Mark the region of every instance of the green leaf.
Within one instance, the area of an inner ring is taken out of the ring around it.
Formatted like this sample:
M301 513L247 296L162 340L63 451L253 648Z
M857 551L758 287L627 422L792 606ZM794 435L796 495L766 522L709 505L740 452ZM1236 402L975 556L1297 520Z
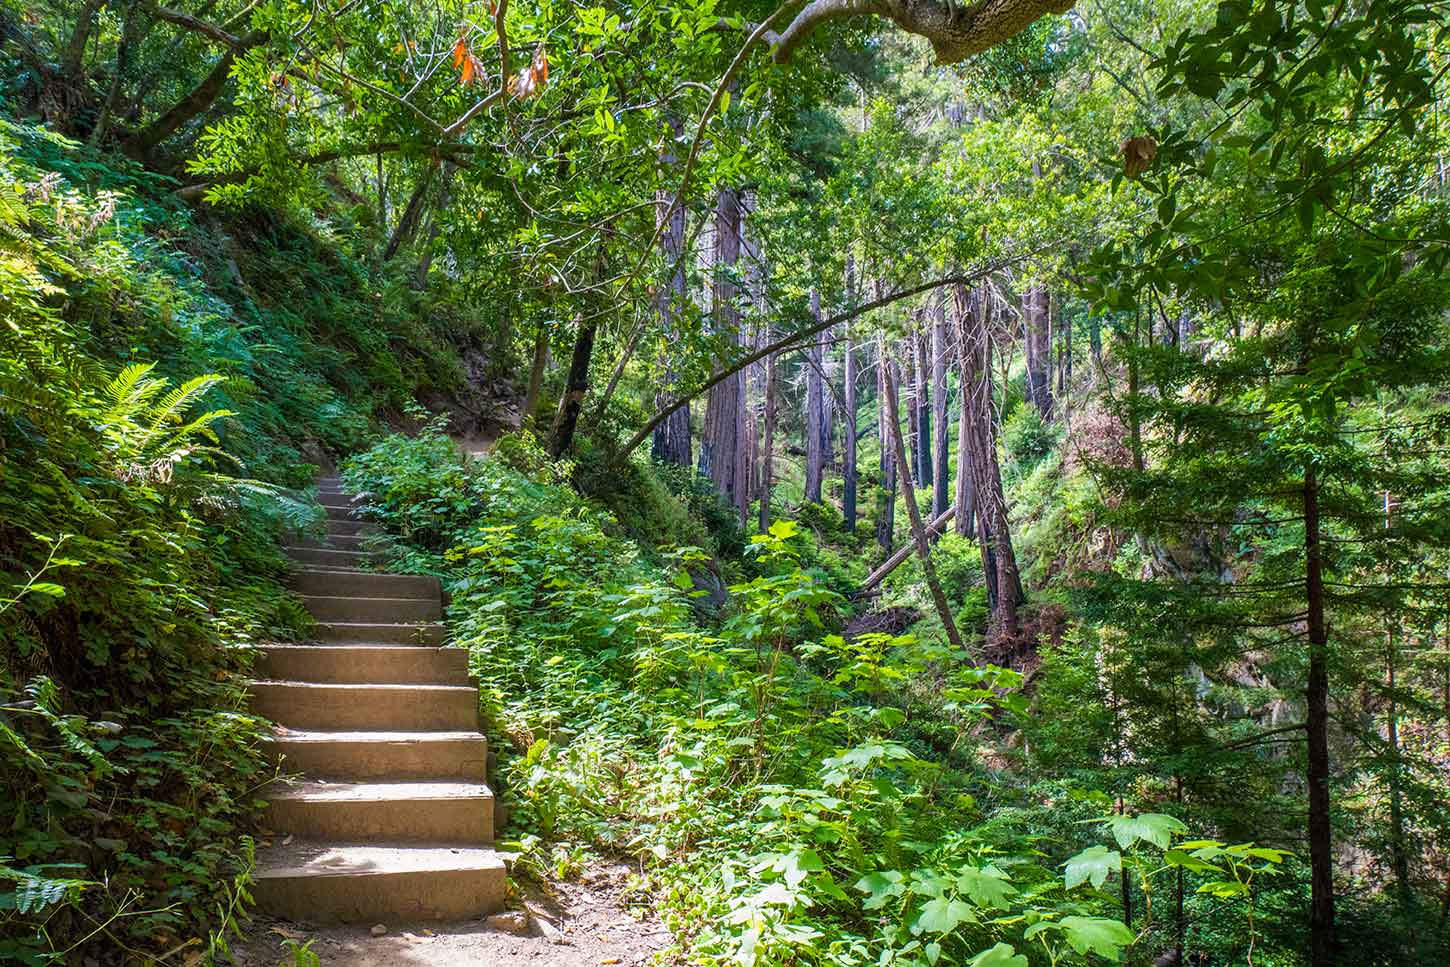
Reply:
M925 932L944 934L950 932L963 923L976 922L976 918L970 906L962 900L945 897L936 897L923 905L912 928L914 934Z
M1110 873L1121 871L1121 853L1103 846L1093 846L1070 858L1066 863L1064 877L1065 887L1070 890L1085 882L1090 882L1094 888L1101 888Z
M1005 943L998 943L994 947L976 954L967 962L969 967L1029 967L1029 960L1024 956L1016 953L1015 948Z
M1070 916L1060 920L1060 927L1068 942L1077 953L1082 954L1091 951L1109 959L1117 960L1122 948L1131 944L1135 938L1133 934L1121 921L1105 918Z
M853 885L856 890L869 894L863 904L864 909L871 910L882 908L891 898L901 896L905 891L905 877L901 872L894 870L886 870L865 875Z
M983 868L965 867L960 871L957 880L957 888L968 896L979 906L999 910L1009 909L1009 899L1018 892L1010 883L1006 873L991 866Z
M1162 849L1167 849L1173 835L1187 833L1187 827L1174 817L1164 814L1147 813L1134 816L1109 816L1106 822L1120 847L1126 849L1139 841L1146 841Z

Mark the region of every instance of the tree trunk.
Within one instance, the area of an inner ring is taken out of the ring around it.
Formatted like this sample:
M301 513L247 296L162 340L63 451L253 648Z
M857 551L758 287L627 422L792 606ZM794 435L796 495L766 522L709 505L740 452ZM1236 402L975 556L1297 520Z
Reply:
M1320 542L1319 487L1314 468L1306 465L1304 479L1304 521L1305 531L1308 664L1306 683L1306 701L1308 832L1311 874L1311 897L1310 938L1312 967L1330 967L1336 958L1332 839L1330 808L1330 763L1328 743L1328 642L1325 609L1325 592Z
M776 376L776 356L772 354L765 359L764 422L760 477L761 481L759 500L759 529L763 533L769 530L771 519L771 496L773 484L773 465L774 435L777 409Z
M127 155L139 161L149 162L156 148L182 126L208 109L221 94L229 77L231 67L237 54L262 42L265 38L264 34L254 30L239 41L238 46L227 49L210 71L189 93L169 109L127 140L123 147Z
M1044 421L1051 420L1053 407L1051 379L1051 317L1048 291L1044 284L1036 283L1029 287L1022 297L1022 303L1027 376L1026 381L1026 396Z
M869 574L854 594L859 596L874 589L880 583L915 550L914 539L895 551L880 565ZM949 521L955 516L956 508L955 504L926 525L927 537L933 537L941 533Z
M85 0L66 48L64 59L61 65L61 76L72 83L79 81L84 59L85 50L96 15L102 6L103 0Z
M978 299L975 312L964 287L958 287L956 297L964 396L968 397L967 429L969 462L972 466L979 537L983 540L984 554L983 564L993 602L993 632L995 636L1010 638L1018 634L1017 609L1024 599L1010 533L1010 528L997 455L992 395L991 350L987 321L989 300Z
M578 419L589 384L589 371L597 327L598 314L589 313L590 321L581 321L575 340L565 392L560 401L553 427L550 452L556 460L570 450Z
M960 635L931 559L929 538L916 503L914 490L909 474L902 474L902 487L909 521L927 585L947 637L952 647L957 651L967 652ZM883 386L886 392L890 434L894 453L898 462L905 462L905 449L899 424L899 409L894 374L889 366L884 366ZM884 341L879 343L884 351Z
M904 386L905 404L907 419L908 451L909 461L902 472L911 475L920 483L923 462L921 417L922 411L919 401L922 382L918 374L919 345L915 330L920 326L919 312L913 321L913 330L907 334L903 356L906 370Z
M806 454L804 498L807 502L820 504L822 500L822 487L827 429L824 404L823 353L819 339L807 350L806 381L805 445ZM814 318L819 321L821 314L820 296L818 290L812 289L810 295L810 310Z
M877 384L878 406L878 435L880 446L880 462L881 476L876 519L876 533L877 543L883 551L889 554L894 546L894 513L897 467L892 452L891 436L888 426L889 415L886 410L885 372L888 362L882 344L878 342Z
M672 205L675 196L664 190L656 192L657 229L663 223L660 239L660 253L669 274L667 283L660 286L655 301L655 309L667 344L662 351L661 366L664 372L663 386L657 396L657 405L663 406L679 390L677 366L670 356L670 344L676 336L674 316L686 306L687 300L684 252L686 224L685 205ZM681 407L673 411L654 432L652 451L655 460L688 468L692 462L690 407ZM676 159L672 146L674 139L669 139L661 157L662 166L668 171L674 166ZM676 137L681 129L680 121L672 115L669 119L670 129Z
M549 352L549 335L547 326L541 319L538 324L528 385L522 407L521 420L526 422L531 420L538 403Z
M929 337L926 325L920 325L912 337L912 342L916 363L916 395L918 441L916 447L917 463L915 472L917 481L924 487L932 486L934 469L932 441L932 419L931 367L929 355ZM918 322L925 322L924 312Z
M857 453L858 449L857 426L857 391L856 356L853 344L848 335L844 347L843 371L844 393L843 433L842 498L843 528L848 533L855 533L857 512Z
M430 164L425 170L409 200L400 219L391 236L382 256L382 261L386 263L394 257L403 244L415 234L422 215L425 197L433 177L434 167Z
M938 292L933 309L930 349L931 394L933 435L932 448L934 460L932 479L933 487L932 516L940 516L948 506L949 469L948 464L947 385L947 347L949 342L946 330L946 311L944 294Z
M738 371L714 386L709 393L701 442L699 471L713 481L718 492L732 504L738 506L744 482L738 479L740 452L740 434L743 374ZM741 229L741 208L739 191L729 187L721 187L716 206L715 261L716 272L713 295L715 331L731 341L739 340L739 314L735 303L737 288L729 272L739 260Z

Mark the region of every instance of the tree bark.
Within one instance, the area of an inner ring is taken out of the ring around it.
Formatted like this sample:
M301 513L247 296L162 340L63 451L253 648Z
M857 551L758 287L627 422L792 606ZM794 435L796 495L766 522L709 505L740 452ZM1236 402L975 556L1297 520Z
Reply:
M382 260L385 264L394 257L403 244L413 237L421 219L426 194L432 182L434 167L430 164L425 170L410 198L399 221L392 234L382 256Z
M909 474L902 474L902 488L909 521L927 585L948 639L954 649L963 652L967 651L956 626L955 621L931 560L929 538L916 504L914 489ZM894 374L891 367L884 366L883 384L886 392L890 434L894 453L898 462L905 462L905 449L899 424L899 409ZM881 344L884 351L884 340Z
M742 393L742 372L737 370L710 390L700 448L699 472L713 481L718 492L730 503L739 507L744 483L738 479ZM713 304L716 332L736 342L739 338L739 314L735 303L737 288L730 274L740 255L741 204L738 190L723 186L719 191L716 210L715 256L716 277L714 281Z
M897 462L894 458L888 421L890 417L887 411L885 387L886 369L889 364L882 343L878 341L877 381L878 401L878 436L880 447L880 464L881 476L876 519L876 540L882 551L889 553L894 548L894 510L896 491Z
M597 314L588 313L588 321L581 321L576 336L564 395L560 399L551 436L550 453L557 460L570 450L578 419L589 384L589 371L597 328Z
M924 457L922 450L923 434L920 420L923 410L919 402L923 382L919 375L919 343L916 333L920 321L918 313L914 320L913 331L908 333L905 344L906 350L903 355L906 370L905 377L905 402L909 458L905 472L913 476L915 482L921 482Z
M1312 967L1331 967L1336 958L1332 839L1330 808L1330 763L1328 743L1328 636L1325 612L1325 590L1320 539L1319 486L1314 468L1306 465L1303 484L1305 537L1308 662L1306 681L1306 703L1308 830L1311 876L1310 946Z
M822 482L825 458L826 434L825 408L823 378L823 353L820 342L816 341L807 351L805 435L806 462L805 469L804 498L807 502L820 504L822 500ZM818 320L822 317L819 290L811 289L810 304L812 316Z
M930 348L930 361L932 418L933 437L932 450L934 461L932 478L933 488L932 514L937 517L947 510L949 478L948 455L947 394L947 347L949 342L946 330L946 310L944 297L938 293L933 307Z
M843 528L848 533L854 533L856 528L857 508L857 464L858 444L857 421L856 352L849 335L844 346L843 373L844 389L842 491Z
M929 337L927 325L922 324L914 334L912 341L916 362L916 387L917 425L918 441L916 446L917 462L914 480L924 487L930 487L933 483L934 464L932 442L932 413L931 368L929 356ZM925 311L918 320L925 323Z
M867 576L855 593L858 597L872 590L878 585L915 550L914 540L900 547ZM948 522L955 517L956 508L954 504L926 525L927 537L932 537L942 532Z
M208 73L189 93L169 109L128 139L123 146L125 153L136 160L150 162L156 148L182 126L210 108L224 90L233 63L237 54L262 43L266 35L258 31L254 31L237 40L236 45L227 49Z
M976 300L975 308L964 287L958 287L956 296L963 388L969 408L966 427L973 478L979 537L983 546L983 565L992 602L994 636L1012 638L1018 634L1017 609L1024 599L1010 533L1010 527L996 450L996 435L992 397L991 348L987 322L989 301L984 298Z
M661 360L664 377L663 385L657 397L657 405L663 406L678 389L677 367L671 358L669 345L675 336L674 315L685 306L687 298L684 252L686 224L684 205L676 205L673 194L663 190L656 192L656 218L660 236L660 254L670 274L668 280L658 288L654 306L666 341ZM673 411L655 430L652 449L654 460L688 468L692 461L689 407L682 407ZM668 171L676 162L673 137L667 140L661 158L662 166ZM679 119L671 116L668 123L674 136L678 137L681 127Z
M522 409L521 420L526 421L531 420L541 392L543 378L549 353L549 335L547 327L541 319L538 324L529 379Z
M1051 379L1051 319L1048 290L1044 284L1036 283L1028 288L1021 298L1023 317L1026 364L1026 396L1044 421L1051 420L1053 407Z
M96 16L105 0L86 0L83 4L66 48L64 59L61 65L61 76L73 83L79 81L84 59L85 51Z
M768 531L771 521L771 497L773 485L773 468L774 436L777 410L776 373L776 355L771 355L765 358L764 422L760 477L761 481L759 500L759 528L762 533Z

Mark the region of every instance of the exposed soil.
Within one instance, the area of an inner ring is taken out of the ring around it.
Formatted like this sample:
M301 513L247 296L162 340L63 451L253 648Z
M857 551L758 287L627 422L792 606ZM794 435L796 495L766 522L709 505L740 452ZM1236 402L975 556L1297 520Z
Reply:
M386 923L387 933L374 937L371 924L319 927L262 918L255 920L246 942L232 945L238 967L293 967L287 941L300 945L309 942L323 967L457 967L462 964L507 967L631 967L648 963L673 939L641 896L627 894L628 867L593 867L578 882L555 884L553 895L528 897L528 912L517 899L506 914L488 921L440 923Z

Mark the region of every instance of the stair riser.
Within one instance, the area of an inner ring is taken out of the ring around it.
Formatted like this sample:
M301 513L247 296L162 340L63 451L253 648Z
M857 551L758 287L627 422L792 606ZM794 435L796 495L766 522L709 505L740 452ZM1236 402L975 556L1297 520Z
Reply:
M442 625L407 623L353 624L342 622L326 622L318 625L316 631L319 640L325 642L336 642L417 645L433 647L442 646L447 633Z
M254 669L257 678L321 683L469 685L468 656L463 649L427 649L409 646L363 648L357 647L337 648L304 646L268 646L260 649Z
M367 533L371 533L377 531L377 526L369 522L355 519L328 519L327 524L327 531L330 536L357 536Z
M319 621L329 621L359 623L394 623L435 620L442 617L442 608L438 599L390 599L384 598L303 596L302 600L308 611Z
M474 691L382 690L356 689L343 685L332 686L271 683L264 682L250 686L252 708L256 713L282 725L298 729L415 731L433 730L465 731L478 729L478 698Z
M330 521L335 521L350 522L359 520L354 513L354 508L351 506L337 506L323 505L327 516Z
M505 898L505 874L502 866L496 869L435 870L403 873L374 872L341 874L330 876L259 876L251 889L258 906L265 912L281 917L303 917L310 922L404 922L412 920L451 920L476 919L500 908Z
M339 507L351 510L357 506L353 495L339 491L318 491L318 502L325 507Z
M298 564L348 568L359 568L371 563L383 561L382 555L365 552L298 546L293 546L286 549L287 556Z
M356 780L376 779L399 780L413 779L486 780L487 744L481 739L424 742L339 740L326 742L289 740L285 737L276 737L269 743L273 761L279 762L287 773L300 773L313 778Z
M310 548L355 551L360 551L364 549L365 535L357 534L334 534L320 540L308 539L299 540L296 546Z
M395 801L331 801L276 799L269 801L264 820L265 827L279 833L325 841L350 842L430 843L480 846L493 842L493 805L491 796Z
M438 579L428 576L379 573L325 573L302 571L293 575L291 584L294 590L303 595L347 597L408 598L439 600L441 596L441 585Z

